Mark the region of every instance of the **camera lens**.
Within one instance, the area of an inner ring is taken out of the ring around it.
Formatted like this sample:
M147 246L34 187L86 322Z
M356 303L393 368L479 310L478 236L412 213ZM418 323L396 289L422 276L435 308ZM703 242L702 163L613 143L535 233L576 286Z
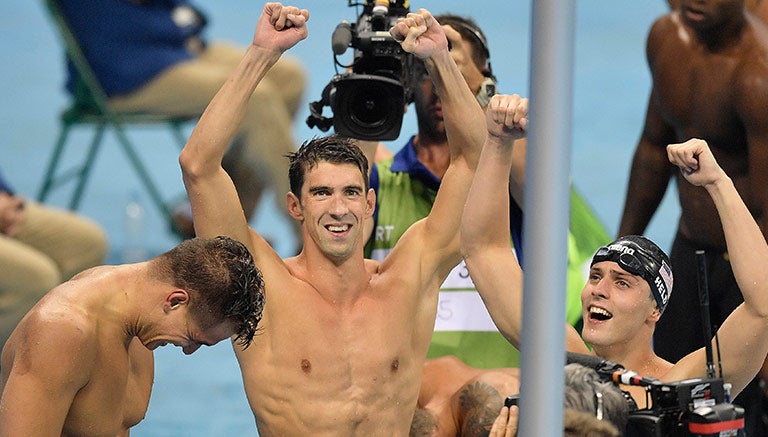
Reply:
M351 117L353 121L363 126L370 128L378 127L386 122L386 118L391 110L387 97L382 95L380 89L368 89L360 90L359 94L353 95L349 105Z
M398 81L386 77L371 75L350 74L339 79L335 84L331 104L334 115L334 128L337 133L354 138L366 140L393 140L399 136L405 105L404 88Z

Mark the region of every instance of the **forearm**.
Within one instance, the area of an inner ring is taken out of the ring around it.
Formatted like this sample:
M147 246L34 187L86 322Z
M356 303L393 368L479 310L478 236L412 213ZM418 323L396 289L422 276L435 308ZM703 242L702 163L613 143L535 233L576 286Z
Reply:
M505 188L512 161L512 141L503 141L497 137L489 135L482 152L476 176L472 184L462 219L461 234L462 250L467 267L496 327L512 345L519 348L522 318L522 272L510 245L509 222L509 195Z
M527 143L527 138L516 140L512 154L512 164L510 174L510 192L514 200L522 207L524 206L525 169L526 165Z
M489 135L482 150L481 157L464 210L461 229L462 243L462 250L465 257L469 256L490 246L510 248L509 223L509 201L507 180L513 159L511 150L513 146L513 141L503 141L497 137Z
M485 128L484 113L468 86L464 78L449 53L447 49L438 51L426 60L426 64L429 74L442 105L443 116L452 156L464 155L473 168L479 159L480 151L485 139L487 132Z
M235 135L244 116L248 102L256 86L279 57L281 53L250 45L239 65L210 102L192 133L182 153L181 162L183 170L187 173L199 174L218 170L225 152Z

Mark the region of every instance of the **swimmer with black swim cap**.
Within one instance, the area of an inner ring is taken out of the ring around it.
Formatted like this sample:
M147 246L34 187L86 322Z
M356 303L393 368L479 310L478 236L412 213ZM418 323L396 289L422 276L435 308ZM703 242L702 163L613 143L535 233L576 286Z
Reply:
M599 262L606 261L616 262L622 269L634 275L640 276L649 284L651 291L661 314L667 306L672 289L673 276L669 258L657 245L645 237L636 235L630 235L621 237L608 245L598 249L593 257L590 267Z

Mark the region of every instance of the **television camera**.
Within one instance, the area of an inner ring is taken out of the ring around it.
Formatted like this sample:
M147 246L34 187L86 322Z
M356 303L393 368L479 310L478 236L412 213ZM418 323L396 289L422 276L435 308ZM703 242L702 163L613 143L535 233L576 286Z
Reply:
M364 7L355 24L344 21L337 25L332 35L332 47L337 72L323 91L320 100L309 104L311 113L306 122L310 128L316 127L325 132L332 126L337 134L364 140L395 140L399 135L406 104L410 101L414 84L412 68L416 61L412 54L405 52L389 33L389 29L396 24L398 18L406 16L409 11L409 0L367 0L363 3L348 0L348 7ZM351 65L343 65L337 57L346 52L348 47L354 48L354 57ZM330 118L322 115L324 106L329 106L333 114ZM338 73L339 67L343 68L344 72Z
M602 360L594 368L603 379L619 384L632 385L645 387L647 408L639 409L631 404L625 436L630 437L704 436L716 436L723 437L740 435L738 431L744 428L744 409L730 403L730 385L724 383L722 379L709 375L705 378L698 378L666 383L654 378L643 377L634 372L625 370L623 366L606 360Z

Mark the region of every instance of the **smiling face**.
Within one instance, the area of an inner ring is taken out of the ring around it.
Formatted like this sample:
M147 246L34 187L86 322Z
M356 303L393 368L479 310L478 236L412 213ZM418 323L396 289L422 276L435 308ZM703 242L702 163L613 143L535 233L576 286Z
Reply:
M305 234L305 246L308 242L307 237L329 258L335 261L344 261L358 249L362 250L362 234L364 220L372 215L375 203L375 196L372 190L366 191L364 178L359 168L351 164L336 164L323 161L308 170L301 191L301 200L289 193L289 210L293 217L301 221Z
M589 278L581 294L582 312L584 324L582 334L585 341L595 347L609 347L617 344L630 342L642 333L646 336L652 335L653 329L660 315L647 282L639 276L633 275L622 269L616 262L610 261L597 262L591 267ZM647 344L650 348L650 337Z

